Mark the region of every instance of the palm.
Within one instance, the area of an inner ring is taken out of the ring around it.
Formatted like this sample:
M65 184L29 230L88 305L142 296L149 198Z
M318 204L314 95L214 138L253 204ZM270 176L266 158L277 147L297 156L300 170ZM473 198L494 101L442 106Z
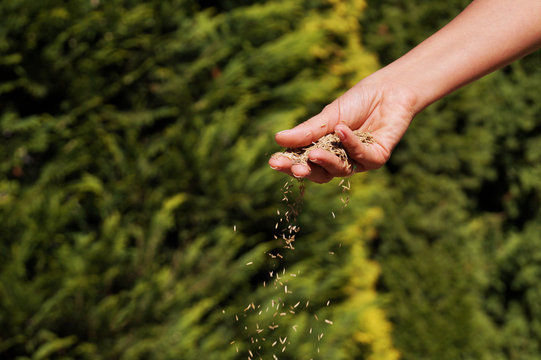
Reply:
M363 131L371 132L376 141L376 145L364 150L361 154L352 153L348 154L355 160L362 162L362 158L374 164L366 164L369 168L380 167L387 161L393 149L405 133L413 117L414 98L405 90L375 88L365 85L359 84L337 99L340 105L340 117L339 121L344 123L353 130L359 129Z

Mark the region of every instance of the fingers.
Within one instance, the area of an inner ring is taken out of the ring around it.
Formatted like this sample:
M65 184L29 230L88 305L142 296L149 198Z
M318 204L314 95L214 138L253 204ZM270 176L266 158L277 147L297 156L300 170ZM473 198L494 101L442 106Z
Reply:
M268 161L271 168L297 178L305 178L311 181L318 183L325 183L330 181L334 176L330 175L326 170L319 166L313 163L309 163L305 165L301 164L295 164L288 158L284 156L274 156Z
M353 174L354 169L339 158L335 155L327 151L320 149L313 149L308 155L310 161L316 164L325 170L330 176L335 177L344 177L349 176Z
M367 144L362 142L358 136L354 134L352 130L347 125L340 123L335 128L335 133L339 138L350 158L352 158L359 166L358 171L364 171L373 169L377 169L383 166L390 156L390 150L382 145L378 140L378 135L375 131L373 135L376 143Z
M276 134L275 139L280 146L294 148L306 146L316 141L321 137L327 134L333 130L335 125L340 121L340 113L339 100L336 101L328 105L317 115L291 129L280 132Z

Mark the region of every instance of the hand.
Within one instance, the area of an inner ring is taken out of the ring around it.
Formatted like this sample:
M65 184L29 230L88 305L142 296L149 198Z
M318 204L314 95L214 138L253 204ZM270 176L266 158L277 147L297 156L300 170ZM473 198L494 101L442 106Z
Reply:
M359 83L333 102L325 107L322 112L292 129L276 133L276 142L283 147L296 148L308 145L325 135L334 132L340 139L349 156L354 162L354 168L349 167L335 155L327 151L319 149L312 150L308 155L310 161L307 165L295 164L288 158L284 156L273 156L269 161L269 165L274 169L299 178L306 178L317 183L325 183L336 177L343 177L351 175L355 172L360 172L379 168L388 160L393 149L403 136L415 114L416 104L416 97L411 90L400 85L384 81L375 81L374 77L369 77ZM362 143L352 130L357 130L370 132L374 138L375 142L371 144Z

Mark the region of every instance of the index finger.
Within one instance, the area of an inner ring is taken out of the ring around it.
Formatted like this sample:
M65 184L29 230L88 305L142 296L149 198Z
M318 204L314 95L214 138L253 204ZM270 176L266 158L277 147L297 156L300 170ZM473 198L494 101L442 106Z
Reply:
M296 148L306 146L316 141L323 136L333 131L335 126L339 123L340 117L340 112L339 101L337 100L328 105L318 114L306 121L289 130L282 131L276 134L275 139L280 146L291 148Z

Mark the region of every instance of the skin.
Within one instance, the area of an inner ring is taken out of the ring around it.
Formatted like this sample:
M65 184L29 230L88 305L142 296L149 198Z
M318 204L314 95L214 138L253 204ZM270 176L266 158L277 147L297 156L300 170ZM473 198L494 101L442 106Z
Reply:
M326 107L317 115L291 129L277 133L275 139L280 146L294 148L308 145L326 134L333 132L339 136L348 154L356 163L355 170L348 169L335 155L323 150L310 151L308 165L293 164L290 159L282 156L270 158L269 165L274 169L299 178L304 178L319 183L325 183L336 177L350 176L354 172L360 172L379 168L385 164L394 148L403 136L415 116L429 105L457 89L534 51L541 47L541 0L474 0L467 8L447 25L397 60L362 80ZM359 141L350 129L359 129L371 132L376 142L368 145Z

